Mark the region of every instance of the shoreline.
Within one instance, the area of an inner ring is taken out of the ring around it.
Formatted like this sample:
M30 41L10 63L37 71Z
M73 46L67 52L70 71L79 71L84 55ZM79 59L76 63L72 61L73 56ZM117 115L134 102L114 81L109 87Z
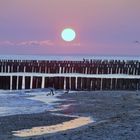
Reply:
M41 90L28 90L10 91L0 91L0 116L7 116L14 115L38 113L42 113L42 112L51 110L56 109L57 109L57 104L56 102L60 100L58 97L59 95L60 97L63 93L63 91L56 91L56 94L52 96L53 95L47 95L51 93L50 92L49 89L45 89Z
M131 140L133 137L133 140L139 140L140 138L139 134L140 130L140 91L133 92L135 91L84 91L80 92L76 91L68 94L64 94L58 98L62 99L68 99L56 102L61 104L59 104L59 108L66 106L65 110L57 110L47 111L43 113L34 114L26 115L20 115L4 117L0 117L1 126L5 126L0 130L0 137L4 140L17 140L23 139L42 140L43 138L47 140L55 140L70 139L74 140L80 139L85 140L101 140L106 139L117 140L126 139ZM24 138L14 137L11 132L29 128L47 125L54 125L72 120L74 118L68 117L69 115L75 115L84 117L91 116L95 121L95 122L85 126L78 128L64 131L57 133L47 135L43 135L35 137L28 137ZM68 116L62 116L52 115L58 113L64 114Z

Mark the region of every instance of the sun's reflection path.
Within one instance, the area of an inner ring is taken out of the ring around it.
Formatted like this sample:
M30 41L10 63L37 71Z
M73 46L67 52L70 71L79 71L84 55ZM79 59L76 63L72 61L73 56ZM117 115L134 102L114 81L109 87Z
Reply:
M93 122L94 122L92 118L90 117L77 117L69 121L54 125L48 126L44 126L34 127L30 129L26 129L17 131L13 131L13 135L15 136L22 137L27 137L36 136L48 134L55 133L68 130L84 126L85 125L89 124ZM57 114L55 115L60 115L60 116L64 114ZM71 115L69 116L74 117L76 116L72 116Z

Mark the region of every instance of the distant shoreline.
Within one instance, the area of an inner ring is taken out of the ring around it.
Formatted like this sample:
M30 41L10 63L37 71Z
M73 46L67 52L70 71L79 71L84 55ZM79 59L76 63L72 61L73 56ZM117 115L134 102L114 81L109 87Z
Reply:
M115 55L117 56L113 55L115 56L111 55L75 55L77 54L73 55L60 55L56 54L52 55L14 55L8 54L10 55L0 55L0 59L7 59L11 60L9 59L16 60L60 60L60 61L64 60L69 61L67 60L72 61L70 60L75 61L82 61L84 57L84 59L90 59L88 60L92 59L93 60L98 59L113 60L140 60L140 56L127 56L119 55L121 56L117 55L119 56Z

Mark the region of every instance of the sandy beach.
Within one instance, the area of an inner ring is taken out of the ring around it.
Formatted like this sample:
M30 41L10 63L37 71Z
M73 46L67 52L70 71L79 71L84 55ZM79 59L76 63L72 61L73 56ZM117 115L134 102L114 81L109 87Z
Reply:
M140 138L139 131L140 133L140 92L136 91L137 92L131 91L77 91L67 94L63 94L57 98L63 99L67 99L65 100L56 101L58 110L44 111L46 112L33 114L16 115L0 117L0 140L133 140L139 140ZM34 127L50 126L59 124L58 125L66 123L75 119L76 117L71 116L87 117L91 117L93 120L93 122L83 126L73 129L60 131L56 133L45 134L36 136L21 137L13 135L15 131L17 131L26 129L30 129ZM59 109L65 108L63 111Z

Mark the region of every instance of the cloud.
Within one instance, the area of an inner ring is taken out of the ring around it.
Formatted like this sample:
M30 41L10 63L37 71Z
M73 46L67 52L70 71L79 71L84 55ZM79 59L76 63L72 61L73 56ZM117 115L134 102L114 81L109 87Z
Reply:
M81 46L81 43L73 43L72 46Z
M75 43L71 42L66 42L62 43L62 46L67 46L76 47L77 45L77 47L81 46L81 43L77 42L76 43L74 42Z
M53 41L49 40L43 40L39 41L37 40L23 41L11 41L5 40L7 41L0 41L0 46L28 46L26 47L30 46L28 47L33 46L43 46L41 47L53 46L54 45Z
M57 46L66 46L70 47L69 46L73 47L77 47L81 46L81 43L77 42L64 42L62 43L49 40L40 40L42 41L35 40L21 41L11 41L5 40L7 41L0 41L0 47L7 46L14 46L12 47L20 46L18 47L22 46L25 47L23 46L28 47L34 47L32 46L42 47Z
M0 46L6 45L11 46L15 45L14 44L13 42L9 41L0 41Z

